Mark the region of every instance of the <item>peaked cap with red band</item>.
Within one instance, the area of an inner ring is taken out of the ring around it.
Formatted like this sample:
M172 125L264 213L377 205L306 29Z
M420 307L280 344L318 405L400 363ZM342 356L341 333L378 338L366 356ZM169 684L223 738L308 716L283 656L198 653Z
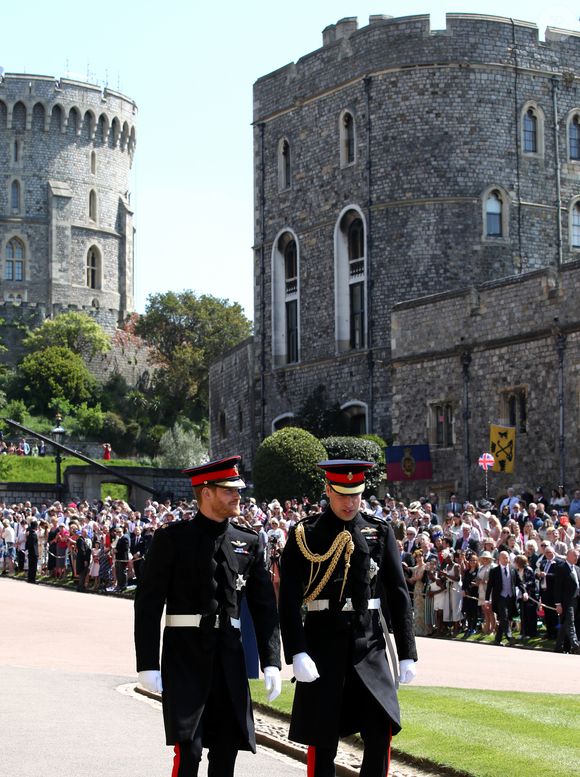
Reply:
M340 494L355 495L363 492L365 487L365 473L375 465L371 462L353 460L329 460L317 463L319 467L324 470L327 481L334 490Z
M236 456L215 461L193 468L183 470L183 473L190 476L193 488L205 485L213 485L228 488L245 488L245 483L240 477L237 465L242 457Z

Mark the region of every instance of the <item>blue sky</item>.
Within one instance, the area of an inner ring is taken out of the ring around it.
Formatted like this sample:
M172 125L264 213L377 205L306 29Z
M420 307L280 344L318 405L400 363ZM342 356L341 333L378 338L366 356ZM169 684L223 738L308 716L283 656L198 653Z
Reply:
M6 72L26 72L60 77L69 74L118 88L138 103L137 146L131 187L136 229L136 310L144 311L147 296L158 291L191 289L240 302L250 317L253 309L253 267L252 84L257 78L320 47L322 28L346 16L358 16L360 26L367 24L369 14L409 15L430 13L433 30L445 27L445 12L485 13L512 17L537 23L542 38L546 25L580 30L580 8L569 2L541 3L537 0L436 2L360 2L356 0L297 0L284 4L269 0L223 0L215 5L184 0L116 2L105 0L86 5L66 0L28 3L9 3L2 8L3 35L0 64Z

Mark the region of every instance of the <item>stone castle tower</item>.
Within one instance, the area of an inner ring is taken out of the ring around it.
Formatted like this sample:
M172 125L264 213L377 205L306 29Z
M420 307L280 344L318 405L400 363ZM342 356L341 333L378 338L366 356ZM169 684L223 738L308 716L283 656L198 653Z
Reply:
M133 214L129 199L129 175L136 144L135 126L137 111L135 103L122 94L87 83L36 75L6 74L0 77L0 316L9 322L24 317L36 323L63 310L75 309L90 312L109 332L133 310Z
M321 48L259 79L254 86L255 277L255 337L213 367L212 375L212 455L239 448L241 440L248 463L259 440L291 421L319 385L325 385L329 403L338 403L353 433L373 432L405 443L431 441L434 447L450 447L449 468L456 453L461 458L461 364L457 377L446 371L436 388L430 385L430 334L437 331L438 322L429 317L429 328L421 327L422 306L404 323L413 330L399 331L403 316L393 317L396 307L468 291L467 301L445 325L449 354L465 347L462 315L478 309L472 302L485 284L516 283L539 272L557 275L580 259L580 34L549 27L542 42L535 24L505 18L467 14L447 14L446 30L431 30L428 16L394 18L373 15L362 29L352 17L325 28ZM407 357L417 385L425 389L420 401L414 396L414 428L404 426L405 397L398 392L397 368ZM241 366L251 365L242 401L248 396L252 408L249 419L241 416L240 395L229 398L228 385L240 384ZM518 310L511 311L503 336L508 339L518 325ZM488 407L487 418L496 419L502 412Z

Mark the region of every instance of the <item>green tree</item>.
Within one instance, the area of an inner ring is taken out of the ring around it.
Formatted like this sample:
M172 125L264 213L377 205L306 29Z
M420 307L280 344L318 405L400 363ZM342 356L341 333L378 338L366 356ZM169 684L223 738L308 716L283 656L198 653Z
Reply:
M177 422L171 429L167 430L160 440L158 462L162 467L175 468L185 468L199 465L209 460L207 447L199 436L193 431Z
M104 424L105 415L101 408L100 403L93 407L88 406L87 403L83 403L74 409L74 419L70 433L82 438L95 439L101 435Z
M88 360L99 354L107 353L111 345L109 337L95 320L86 314L72 311L60 314L53 319L47 319L36 329L28 334L23 342L25 347L31 352L54 346L66 347L82 358Z
M367 473L365 478L366 482L365 495L376 494L384 476L384 457L383 452L379 444L373 440L347 436L345 437L330 437L320 440L327 452L329 459L351 459L374 462L375 466Z
M52 400L56 400L62 397L73 405L80 404L87 401L91 398L95 382L84 363L82 358L66 346L49 346L27 355L23 360L20 368L23 376L25 392L30 406L42 413L48 410Z
M324 477L322 472L317 466L318 462L328 457L322 443L306 430L294 427L287 427L266 438L258 448L254 462L253 476L256 492L260 499L270 500L275 497L282 501L294 497L306 496L312 501L318 501L324 488Z
M228 350L249 336L252 330L251 322L246 318L240 305L208 295L196 296L191 290L178 293L170 292L149 295L145 314L138 319L135 329L136 334L144 339L156 352L160 368L155 373L153 391L159 398L161 417L172 423L181 414L193 419L199 419L208 413L208 372L210 364L217 360Z

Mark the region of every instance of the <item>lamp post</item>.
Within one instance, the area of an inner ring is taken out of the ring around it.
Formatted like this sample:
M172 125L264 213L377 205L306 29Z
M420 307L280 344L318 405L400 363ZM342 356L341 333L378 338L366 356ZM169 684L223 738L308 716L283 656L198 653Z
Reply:
M59 412L56 416L56 426L51 431L51 435L54 441L58 444L62 444L65 436L65 430L62 425L62 417ZM61 448L55 447L56 479L56 487L60 495L62 488L62 478L61 467L62 457L60 449Z

